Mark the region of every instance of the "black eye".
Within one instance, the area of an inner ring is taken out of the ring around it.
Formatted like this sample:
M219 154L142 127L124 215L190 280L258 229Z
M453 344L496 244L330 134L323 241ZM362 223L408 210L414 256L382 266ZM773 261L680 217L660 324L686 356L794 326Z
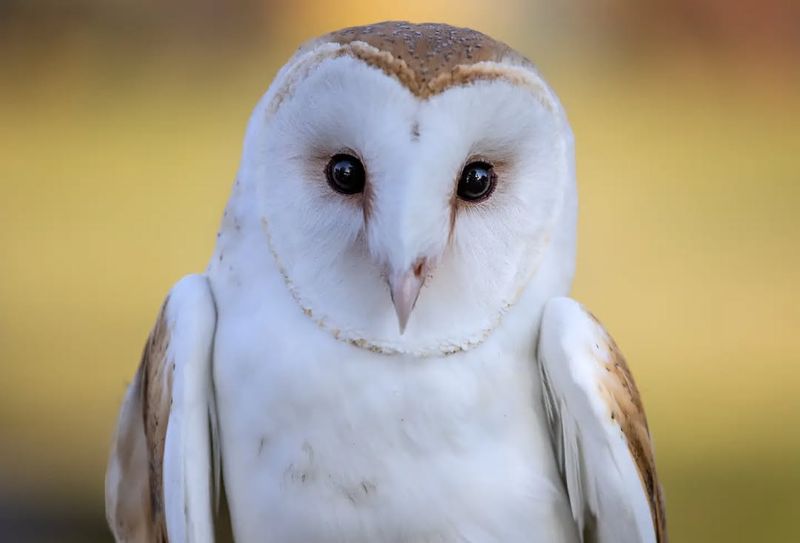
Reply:
M365 183L365 171L363 166L359 159L347 154L337 154L332 157L328 163L325 171L328 183L336 191L343 194L355 194L363 191Z
M488 163L480 161L476 161L468 164L464 169L459 180L457 191L458 196L465 201L474 202L485 200L491 195L494 190L497 177L492 165Z

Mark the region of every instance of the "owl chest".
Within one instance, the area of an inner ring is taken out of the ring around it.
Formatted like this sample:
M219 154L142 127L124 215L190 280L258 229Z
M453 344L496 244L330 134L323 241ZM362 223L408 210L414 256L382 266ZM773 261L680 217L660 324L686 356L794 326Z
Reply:
M282 333L242 337L242 327L227 336L223 327L219 330L215 355L215 382L221 430L224 477L237 541L263 541L266 533L275 541L529 541L535 533L550 534L541 541L573 541L567 503L555 467L542 412L535 408L539 392L526 351L501 353L490 348L461 356L419 360L379 355L311 334L305 341L292 341Z

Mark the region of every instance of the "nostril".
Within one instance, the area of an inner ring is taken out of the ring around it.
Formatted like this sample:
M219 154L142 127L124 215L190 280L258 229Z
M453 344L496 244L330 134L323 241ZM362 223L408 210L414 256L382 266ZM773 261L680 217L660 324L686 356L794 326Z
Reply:
M413 267L413 272L416 277L419 278L422 276L424 269L425 260L423 258L419 258L415 263Z

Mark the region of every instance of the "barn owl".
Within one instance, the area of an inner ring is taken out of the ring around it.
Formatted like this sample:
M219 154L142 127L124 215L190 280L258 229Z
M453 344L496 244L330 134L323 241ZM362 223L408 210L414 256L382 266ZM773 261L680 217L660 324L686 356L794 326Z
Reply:
M124 399L106 478L107 517L117 541L212 542L218 495L226 496L234 539L239 542L666 542L665 517L649 432L639 394L624 359L603 326L568 294L574 270L577 208L572 133L558 98L529 61L507 46L476 31L442 25L389 22L332 32L303 46L279 72L249 119L240 166L207 272L183 278L170 291L148 341L139 370Z

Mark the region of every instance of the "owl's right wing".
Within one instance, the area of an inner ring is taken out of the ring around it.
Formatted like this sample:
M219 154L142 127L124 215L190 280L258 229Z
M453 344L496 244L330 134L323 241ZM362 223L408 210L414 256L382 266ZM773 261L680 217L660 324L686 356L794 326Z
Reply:
M216 320L216 309L207 279L201 275L189 275L174 286L164 304L146 345L138 371L126 394L120 413L106 476L106 515L115 539L121 542L212 542L214 538L212 509L213 472L218 469L217 441L212 435L216 427L211 376L211 359Z
M667 543L663 497L656 472L651 439L641 400L629 368L613 340L600 323L578 303L568 298L554 298L545 305L539 335L538 360L542 377L545 404L559 467L566 486L573 515L584 542L613 543Z

